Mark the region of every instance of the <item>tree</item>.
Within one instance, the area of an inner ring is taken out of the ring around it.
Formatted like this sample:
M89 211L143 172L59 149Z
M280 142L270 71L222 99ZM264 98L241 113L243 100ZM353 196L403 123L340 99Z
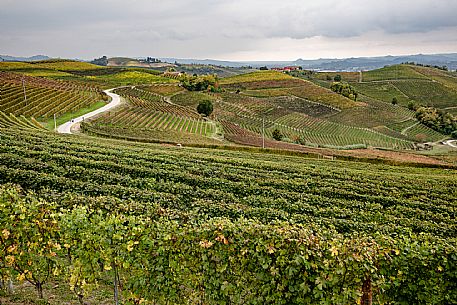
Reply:
M332 79L330 75L326 75L326 79L327 81L331 81Z
M273 138L278 141L281 141L283 137L282 133L279 131L281 130L275 129L272 134Z
M398 101L396 97L393 97L392 102L391 101L392 105L397 105L398 103Z
M213 111L213 106L212 102L208 100L203 100L205 101L200 102L198 106L197 107L197 112L200 114L204 114L202 115L209 116Z
M334 78L335 83L336 82L340 82L342 79L341 75L337 74Z
M263 66L258 69L263 71L264 70L268 70L268 67L264 66Z

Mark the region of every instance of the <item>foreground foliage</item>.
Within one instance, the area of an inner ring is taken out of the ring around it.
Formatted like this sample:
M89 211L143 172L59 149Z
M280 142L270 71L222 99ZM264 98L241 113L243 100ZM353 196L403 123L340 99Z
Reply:
M48 277L64 271L70 291L74 291L82 303L85 296L93 290L104 276L112 276L116 303L123 297L132 300L154 300L156 304L203 302L213 304L355 304L363 296L362 283L369 283L380 305L389 302L416 304L450 304L456 301L456 267L457 260L455 244L426 235L401 236L394 238L379 234L370 235L356 234L346 237L333 231L320 228L316 225L306 226L283 223L262 224L256 220L215 218L207 221L177 220L158 206L152 206L147 217L78 206L63 210L52 209L53 205L43 202L36 206L34 196L20 197L16 189L7 186L1 189L1 211L13 210L20 221L7 217L1 219L2 243L7 250L1 253L6 263L2 270L10 276L33 283L42 297L41 275ZM39 235L32 234L33 227L41 228ZM37 243L29 240L30 236L37 238ZM31 208L32 213L23 208ZM119 291L121 283L124 291Z

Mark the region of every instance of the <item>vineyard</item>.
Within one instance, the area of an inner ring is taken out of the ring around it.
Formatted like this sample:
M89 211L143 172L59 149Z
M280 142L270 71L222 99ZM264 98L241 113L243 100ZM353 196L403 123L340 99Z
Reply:
M38 122L33 118L29 119L21 115L22 116L17 117L13 114L11 113L8 115L0 111L0 128L8 128L13 127L17 128L38 129L44 129L44 127Z
M105 89L118 87L125 86L140 85L149 84L167 84L178 83L178 81L173 79L167 78L159 75L154 71L147 70L143 70L139 71L135 69L129 69L124 71L116 71L118 72L113 74L109 73L105 73L98 75L92 75L74 78L72 79L77 79L79 81L83 81L87 83L95 84Z
M171 96L184 91L185 90L181 87L177 85L168 85L170 84L165 85L155 84L157 85L138 86L140 89L152 92L153 93L164 96Z
M115 92L125 98L127 102L122 108L104 114L95 120L83 125L83 130L88 133L107 137L127 139L139 141L191 144L222 144L221 140L214 139L217 132L217 127L216 123L203 118L194 109L170 102L163 96L151 90L151 87L158 87L158 86L129 87L117 88Z
M171 101L175 104L192 108L192 109L196 109L197 105L201 102L207 100L213 102L215 101L215 97L211 96L211 95L199 92L195 92L185 91L184 92L174 95L171 97Z
M104 116L96 121L96 125L116 125L117 127L132 128L158 129L161 130L174 130L180 132L186 132L204 136L211 136L214 132L214 128L213 124L199 118L193 118L175 114L170 111L165 111L145 109L142 107L126 107L126 108ZM169 108L165 110L171 110Z
M457 196L456 173L451 170L311 159L281 155L218 150L184 148L81 137L67 137L28 129L2 128L0 132L0 258L0 272L3 280L13 279L13 284L24 281L36 289L37 297L45 298L56 289L67 289L75 302L85 303L104 288L106 299L102 303L113 303L113 299L128 304L355 304L371 301L375 304L455 304L457 300L456 200Z
M59 116L65 113L74 111L83 107L91 105L98 101L108 99L101 90L96 87L85 85L42 78L27 76L15 73L0 72L0 111L17 115L22 115L26 117L44 118L48 118L54 115Z
M44 60L46 61L22 62L0 62L0 71L13 70L19 70L23 71L30 70L43 70L66 71L89 70L102 69L102 67L88 63L76 61L66 60Z
M225 85L236 84L256 82L269 81L294 80L294 78L286 74L274 71L265 71L261 72L257 72L249 73L223 78L220 82L221 85Z
M252 139L256 133L258 138L264 133L267 138L272 138L273 131L277 129L291 142L312 146L317 145L329 147L348 147L352 145L383 147L387 147L399 149L409 149L413 147L410 141L389 136L370 129L350 126L318 118L324 115L331 115L339 112L324 105L310 102L296 98L287 97L266 99L253 98L237 94L224 93L216 104L215 116L220 120L225 121L224 128L226 137L241 144L246 144L246 136L242 135L247 131L254 133L248 138ZM227 128L227 122L230 122L229 126L237 125L241 128ZM251 145L257 146L258 141L254 140ZM238 130L241 134L237 135ZM315 114L313 116L307 114Z
M369 71L364 71L362 74L362 78L363 82L380 81L390 80L407 79L428 79L428 77L416 71L413 66L407 65L396 65L392 66L388 66L380 69Z
M439 141L443 139L443 135L436 131L424 125L416 123L414 123L414 124L406 128L410 128L406 130L404 132L405 136L406 135L411 139L413 139L418 142L431 141Z
M385 82L381 83L373 82L374 83L367 82L362 83L352 83L351 85L355 87L357 91L362 93L367 96L384 102L388 104L391 104L393 98L395 97L400 105L406 107L411 100L412 99L405 94L391 82Z
M457 78L450 73L440 70L432 68L408 65L397 65L375 70L363 72L363 81L346 79L360 93L373 99L389 103L395 98L399 104L405 107L411 103L443 109L455 106L457 102ZM326 73L319 73L315 78L323 80Z
M436 108L444 108L453 106L457 105L457 91L454 91L437 82L425 81L421 81L418 80L414 81L407 81L409 82L397 81L391 83L404 94L421 105L432 106Z
M348 111L343 111L328 118L329 120L340 123L350 125L350 126L370 128L382 125L385 126L405 121L406 120L414 120L414 112L398 105L392 105L391 103L387 103L371 98L367 96L361 95L358 100L365 102L365 106L361 106L352 108Z
M288 78L287 74L279 74L275 72L258 72L222 79L221 84L230 90L237 89L237 93L226 92L217 96L215 115L223 124L226 138L241 144L249 144L248 138L252 141L251 145L258 146L258 137L263 134L270 139L274 130L279 130L288 142L314 146L336 147L340 148L373 146L400 149L413 149L413 141L422 140L439 139L444 138L427 132L426 137L406 136L380 127L414 118L413 112L399 106L397 107L370 97L361 95L358 101L352 100L306 80L301 80L294 78ZM355 77L353 73L346 77Z

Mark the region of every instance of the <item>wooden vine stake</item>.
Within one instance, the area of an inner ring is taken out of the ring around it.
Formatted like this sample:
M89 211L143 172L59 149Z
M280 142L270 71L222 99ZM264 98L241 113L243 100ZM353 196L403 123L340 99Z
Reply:
M368 275L365 280L362 287L362 292L361 305L372 305L372 288L371 277Z

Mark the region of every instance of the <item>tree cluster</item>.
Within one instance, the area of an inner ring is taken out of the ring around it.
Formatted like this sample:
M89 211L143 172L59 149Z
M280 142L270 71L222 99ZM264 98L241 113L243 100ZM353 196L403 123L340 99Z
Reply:
M335 82L331 85L330 89L333 91L346 97L352 99L356 101L357 99L358 94L355 89L355 88L351 86L347 83L341 82Z
M103 56L103 57L92 60L91 63L96 65L103 66L107 66L108 64L108 58L105 56Z
M190 91L217 91L218 87L217 77L213 75L209 75L201 76L196 75L190 76L186 75L181 79L181 83L183 87Z
M433 107L427 107L421 106L414 110L416 110L415 116L421 123L431 128L444 134L453 135L455 138L457 135L457 119L453 115L442 110L437 109Z
M433 65L429 65L423 64L412 62L404 62L403 64L419 66L424 67L434 68L445 71L448 71L448 67L444 65L443 66Z
M151 63L161 63L162 61L156 58L148 57L146 58L146 62Z
M300 70L292 71L288 72L288 74L295 77L308 78L308 79L312 78L315 73L314 71L310 70L303 70L302 67L299 67ZM331 81L331 78L330 79Z

